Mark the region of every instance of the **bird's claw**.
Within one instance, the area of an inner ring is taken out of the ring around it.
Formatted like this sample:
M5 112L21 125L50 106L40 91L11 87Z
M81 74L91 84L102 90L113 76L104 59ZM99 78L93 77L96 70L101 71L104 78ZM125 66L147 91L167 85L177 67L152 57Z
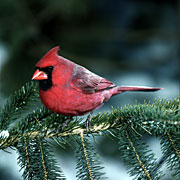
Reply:
M89 137L88 131L89 133L90 122L93 111L91 111L87 118L85 123L87 136Z

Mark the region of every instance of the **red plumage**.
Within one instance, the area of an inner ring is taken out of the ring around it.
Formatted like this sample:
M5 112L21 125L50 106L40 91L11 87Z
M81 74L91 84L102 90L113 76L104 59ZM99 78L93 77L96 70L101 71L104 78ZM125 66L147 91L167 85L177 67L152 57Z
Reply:
M57 54L59 47L55 47L48 52L36 65L37 69L33 76L33 79L41 81L40 84L39 92L41 100L45 107L49 109L54 112L61 114L74 116L83 115L96 109L100 107L104 102L108 101L111 96L127 91L154 91L162 89L160 88L145 87L135 86L127 86L121 87L116 85L110 81L95 74L91 72L85 68L72 62Z

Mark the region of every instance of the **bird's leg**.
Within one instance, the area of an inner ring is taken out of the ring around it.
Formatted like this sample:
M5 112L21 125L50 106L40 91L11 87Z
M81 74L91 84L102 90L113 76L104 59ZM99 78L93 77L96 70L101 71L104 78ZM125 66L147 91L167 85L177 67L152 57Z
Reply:
M88 116L85 123L86 123L86 129L87 135L88 137L88 132L89 130L91 117L93 113L93 111L91 111Z

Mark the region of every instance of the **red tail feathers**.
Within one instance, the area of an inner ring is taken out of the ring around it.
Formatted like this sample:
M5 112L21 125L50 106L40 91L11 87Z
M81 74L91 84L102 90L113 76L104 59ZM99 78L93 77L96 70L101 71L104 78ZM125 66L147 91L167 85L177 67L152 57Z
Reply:
M140 86L120 86L118 87L117 88L113 93L113 95L119 94L126 91L144 91L147 92L145 91L151 92L161 90L164 88L156 88L152 87Z
M118 87L118 91L155 91L163 89L164 88L156 88L152 87L140 86L121 86L123 87Z

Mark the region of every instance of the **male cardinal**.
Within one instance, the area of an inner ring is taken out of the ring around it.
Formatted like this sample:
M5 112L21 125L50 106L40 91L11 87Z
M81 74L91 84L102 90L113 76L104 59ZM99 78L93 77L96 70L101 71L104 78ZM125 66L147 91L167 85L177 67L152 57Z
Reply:
M36 65L36 70L32 78L34 80L39 80L39 93L41 100L45 107L54 112L60 114L72 116L76 116L83 115L96 109L100 107L113 96L122 93L126 91L156 91L162 88L158 88L135 86L117 86L112 82L91 72L85 68L57 54L59 47L57 46L52 49L44 56L40 60Z

